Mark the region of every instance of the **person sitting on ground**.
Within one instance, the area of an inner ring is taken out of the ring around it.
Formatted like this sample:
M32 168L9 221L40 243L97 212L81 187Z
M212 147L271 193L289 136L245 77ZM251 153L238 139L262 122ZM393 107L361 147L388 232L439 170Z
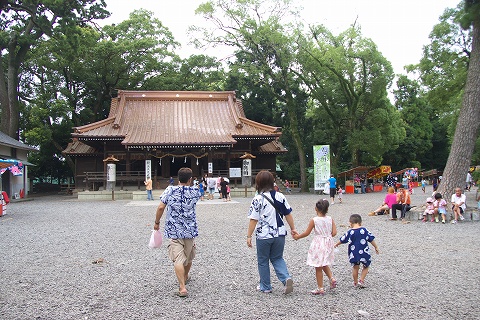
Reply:
M410 210L411 208L411 199L410 194L407 189L405 189L402 185L397 193L397 203L393 204L392 207L392 218L389 220L397 220L397 215L396 211L399 210L401 211L401 218L403 223L410 223L405 220L406 212Z
M434 222L435 208L433 199L430 197L429 196L426 200L426 208L423 214L423 218L422 222L426 222L430 219L429 218L428 216L431 215L431 222Z
M434 204L435 210L434 214L436 223L437 222L439 222L439 215L441 215L442 219L442 223L445 224L446 220L446 209L447 203L442 197L441 193L436 193L434 197L435 199Z
M393 192L395 191L394 187L389 187L383 203L381 206L368 214L369 216L382 215L383 215L385 211L386 211L388 215L389 210L391 209L393 204L397 203L397 197L395 193Z
M454 215L454 220L451 221L452 224L456 224L458 220L458 219L463 220L464 220L463 214L466 208L465 201L466 203L466 198L465 194L462 194L462 189L458 187L457 187L454 194L453 194L451 198L452 208Z

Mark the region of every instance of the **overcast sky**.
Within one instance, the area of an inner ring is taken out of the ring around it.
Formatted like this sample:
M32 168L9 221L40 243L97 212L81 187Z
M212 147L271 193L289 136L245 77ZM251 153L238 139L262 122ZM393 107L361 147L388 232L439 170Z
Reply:
M392 63L395 73L404 73L403 69L405 65L418 63L421 57L423 46L429 43L428 35L446 8L456 7L460 0L317 0L295 0L298 4L304 7L302 17L306 23L315 24L323 24L335 34L342 32L357 19L357 23L361 26L363 36L370 38L376 43L381 53ZM202 53L187 45L188 39L186 32L190 25L204 22L201 18L195 16L194 11L204 1L200 0L106 0L107 8L112 14L110 18L105 20L102 24L117 23L126 19L133 10L143 8L153 12L155 16L172 32L176 40L182 44L182 57L186 57L191 54ZM223 55L222 50L216 50L218 54ZM212 55L211 51L205 53Z

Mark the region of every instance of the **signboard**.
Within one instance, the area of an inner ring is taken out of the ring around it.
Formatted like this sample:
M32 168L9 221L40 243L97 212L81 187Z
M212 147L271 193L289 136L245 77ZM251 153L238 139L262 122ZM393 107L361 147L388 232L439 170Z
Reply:
M377 179L389 174L391 172L391 168L392 167L383 165L381 166L376 168L372 170L367 173L367 178L372 179Z
M241 173L241 168L230 168L229 177L234 178L240 177L242 176Z
M209 174L213 174L213 164L214 163L210 162L208 164L208 172Z
M152 176L151 173L151 160L145 160L145 180L146 180Z
M251 159L244 159L243 162L242 171L242 175L245 176L252 176Z
M326 183L330 177L330 152L329 145L313 145L314 163L314 190L323 190Z
M107 164L107 182L116 182L116 164L110 163L112 164Z

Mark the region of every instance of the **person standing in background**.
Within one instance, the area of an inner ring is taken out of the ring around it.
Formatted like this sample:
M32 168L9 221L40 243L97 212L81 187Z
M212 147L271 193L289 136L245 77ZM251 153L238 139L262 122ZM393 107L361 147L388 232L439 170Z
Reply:
M152 190L152 184L153 184L151 179L150 176L147 176L147 178L144 182L145 186L146 186L147 196L147 201L150 200L155 200L153 199Z
M330 194L331 204L332 206L334 203L334 201L337 189L336 188L336 179L335 179L333 174L332 173L329 179L328 178Z

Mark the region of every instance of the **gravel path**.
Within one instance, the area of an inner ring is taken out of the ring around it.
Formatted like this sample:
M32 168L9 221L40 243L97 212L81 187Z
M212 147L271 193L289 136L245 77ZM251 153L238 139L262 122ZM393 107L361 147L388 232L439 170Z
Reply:
M262 294L255 291L258 278L255 251L246 247L247 212L251 198L236 198L226 203L217 200L200 202L197 208L200 231L197 256L192 269L192 280L188 287L190 295L184 299L174 296L177 286L172 264L167 258L165 246L152 250L147 246L158 201L106 201L84 202L68 196L43 197L30 201L9 204L7 215L0 217L0 319L194 319L315 319L479 319L480 269L479 222L466 221L455 225L412 221L409 225L387 220L386 216L370 217L366 214L382 203L384 192L364 195L344 195L344 203L332 206L329 213L338 224L339 238L346 230L350 213L360 213L364 218L364 224L377 238L380 254L374 255L371 269L366 281L367 289L353 289L346 245L341 246L333 270L339 287L323 296L312 296L308 292L315 288L314 270L304 264L311 237L297 241L288 236L285 259L295 282L295 292L284 297L281 285L272 272L273 294ZM286 195L292 207L297 229L302 233L314 213L314 204L320 196L309 194ZM417 191L412 197L413 205L422 205L427 197ZM469 205L474 205L474 191L467 193Z

